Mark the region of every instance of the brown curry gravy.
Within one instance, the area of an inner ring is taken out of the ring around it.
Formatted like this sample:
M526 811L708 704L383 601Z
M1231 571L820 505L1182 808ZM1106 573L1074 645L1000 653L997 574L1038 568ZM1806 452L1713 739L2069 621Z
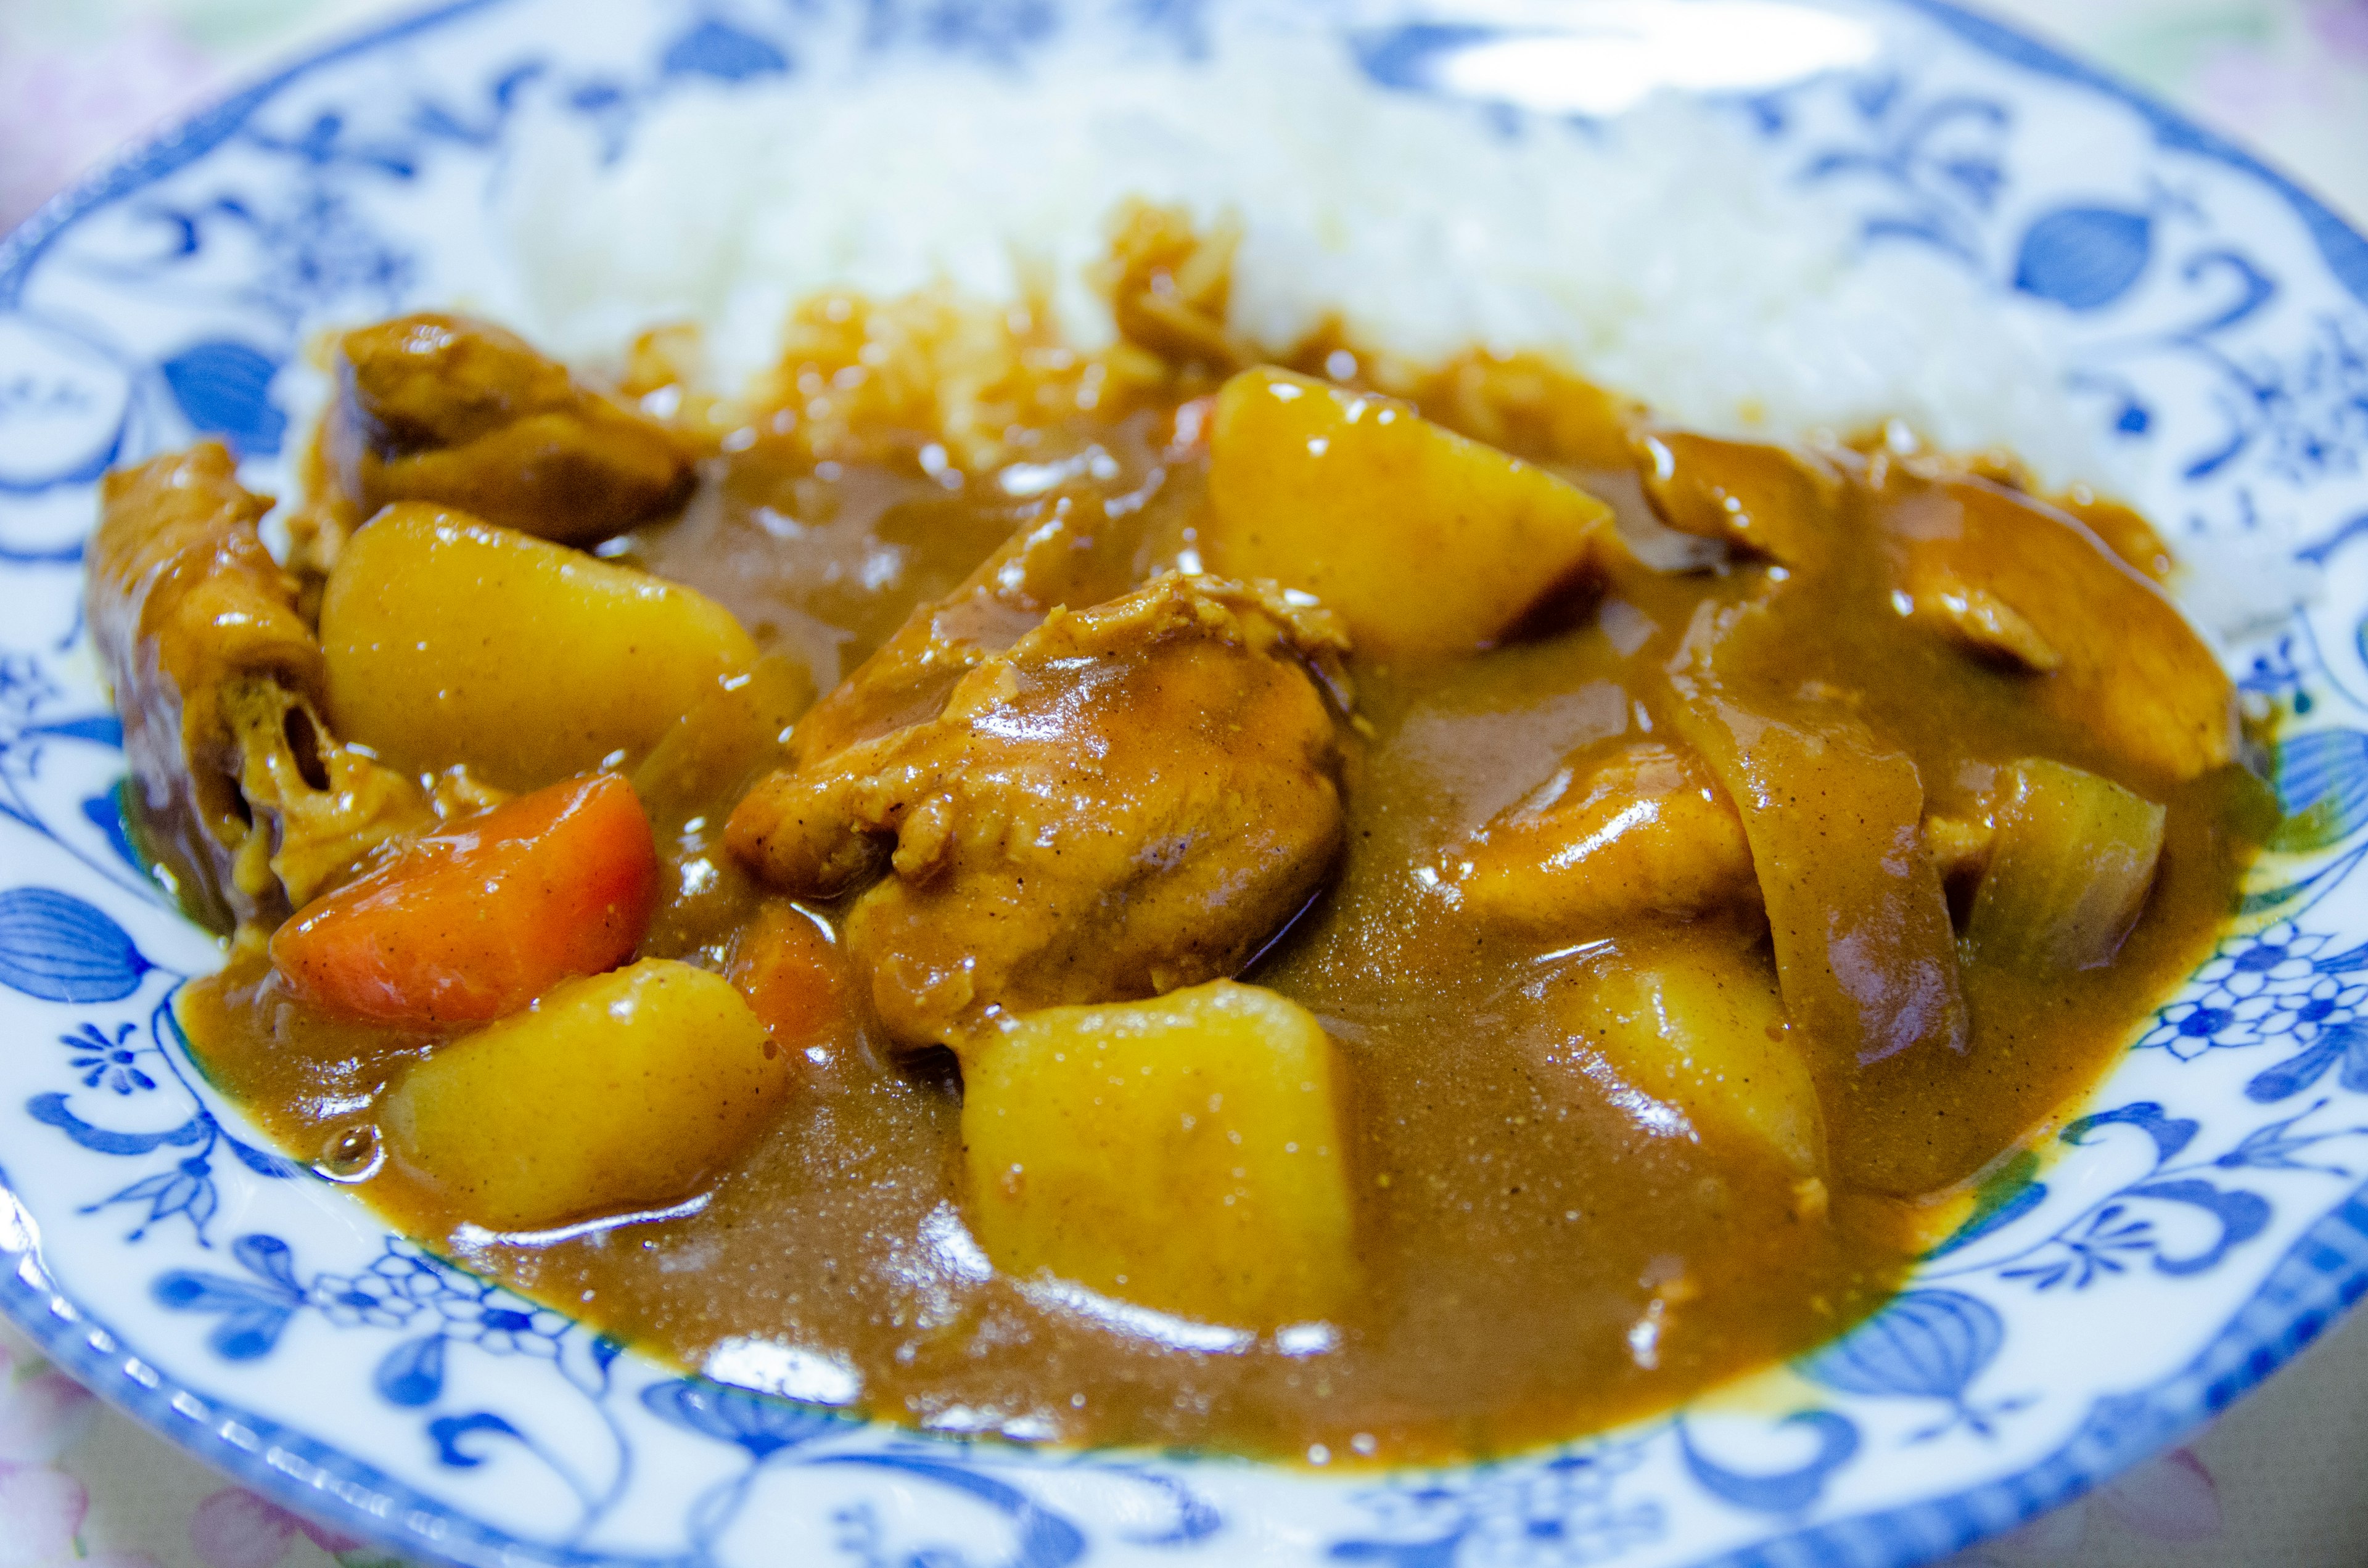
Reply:
M1458 1459L1520 1449L1645 1414L1827 1339L1884 1301L1949 1209L1837 1188L1820 1215L1755 1151L1668 1135L1614 1104L1575 1067L1554 987L1594 949L1476 930L1440 892L1442 860L1457 838L1524 794L1586 742L1670 730L1664 670L1699 605L1764 598L1794 680L1842 685L1871 728L1913 756L1934 805L1978 791L1998 766L2032 754L2076 763L2168 801L2168 838L2146 914L2112 965L2048 987L1968 974L1975 1043L1962 1062L1918 1065L1913 1094L1961 1142L1950 1167L1968 1177L2096 1081L2157 1001L2203 956L2231 906L2260 790L2235 767L2166 790L2024 700L2019 678L1910 629L1886 600L1872 528L1890 456L1857 460L1834 569L1785 582L1742 556L1711 572L1622 571L1602 599L1497 651L1430 664L1351 665L1369 742L1349 782L1349 851L1329 888L1246 975L1314 1009L1346 1052L1363 1293L1328 1340L1197 1351L1092 1319L981 1267L959 1239L959 1078L949 1057L895 1066L860 1022L811 1047L789 1109L689 1212L518 1241L475 1232L390 1169L358 1185L396 1223L476 1270L688 1369L758 1340L834 1357L860 1376L863 1412L927 1427L1079 1444L1141 1444L1387 1461ZM1046 424L1002 472L953 476L925 437L883 430L868 461L822 462L760 419L714 454L684 516L603 548L709 594L735 612L761 646L800 655L827 689L922 601L947 591L1015 528L1070 510L1153 569L1188 552L1205 457L1168 443L1181 393L1142 395ZM322 1017L284 995L252 955L186 991L181 1016L208 1073L300 1159L324 1159L406 1062L437 1042ZM1416 400L1433 417L1576 472L1634 514L1641 497L1592 389L1553 381L1520 418L1475 412L1466 373L1429 381ZM685 824L663 850L677 885L642 953L718 964L757 892L721 848L727 798L652 813ZM2143 524L2101 506L2088 519L2127 555L2148 549ZM1710 921L1695 940L1765 940ZM1854 1131L1873 1140L1930 1136L1906 1125Z

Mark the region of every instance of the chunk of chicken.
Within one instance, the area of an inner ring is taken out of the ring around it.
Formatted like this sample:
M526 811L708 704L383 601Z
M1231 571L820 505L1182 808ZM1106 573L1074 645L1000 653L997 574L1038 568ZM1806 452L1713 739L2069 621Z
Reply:
M1952 813L1927 812L1920 824L1924 845L1955 907L1970 899L1972 888L1987 869L1995 844L1997 830L1989 801L1983 801L1971 812Z
M1138 583L1136 529L1109 528L1099 503L1087 500L1051 509L1041 521L1019 529L944 598L919 606L894 635L812 708L800 721L790 744L792 767L818 762L848 746L934 717L963 674L1010 647L1058 605L1097 605L1126 593Z
M358 523L388 503L415 499L456 507L495 523L564 543L586 546L680 506L694 478L689 457L661 425L572 377L567 369L502 328L461 316L425 313L388 320L345 335L336 347L339 395L324 428L321 455L326 482Z
M1976 478L1934 483L1903 472L1886 493L1881 517L1895 559L1896 598L1903 609L1982 657L2030 676L2028 701L2089 732L2111 755L2164 783L2182 780L2231 761L2237 735L2232 686L2217 659L2157 586L2076 518L2038 500Z
M2026 618L1991 590L1970 584L1953 571L1926 559L1910 563L1905 590L1913 605L1913 613L1975 653L2030 673L2050 674L2062 667L2065 658Z
M894 1039L962 1046L996 1014L1144 997L1234 973L1306 902L1342 846L1340 724L1310 665L1333 665L1345 645L1329 615L1288 604L1275 592L1172 574L1122 597L1078 613L1057 609L1005 651L979 658L952 687L937 714L769 777L744 801L730 821L728 843L762 877L786 892L826 897L890 861L891 874L858 897L845 925L847 944Z
M240 886L268 891L275 881L290 910L302 909L383 844L429 826L443 815L495 804L506 797L457 768L423 790L422 782L383 765L367 751L336 742L311 699L266 678L233 682L222 698L240 753L239 787L252 822L233 872Z
M1639 470L1652 510L1670 528L1692 536L1722 541L1792 569L1810 563L1826 555L1836 534L1833 516L1844 494L1840 478L1823 460L1780 445L1728 440L1679 430L1640 434L1633 442Z
M1499 926L1560 936L1608 931L1640 916L1688 917L1758 899L1753 864L1740 818L1699 756L1658 742L1635 742L1567 759L1544 786L1487 824L1462 856L1469 867L1461 882L1465 907L1478 918Z
M89 549L85 607L96 651L114 688L140 813L152 832L179 850L198 884L184 891L196 912L220 924L275 918L379 842L433 815L417 785L332 742L318 720L324 655L295 608L295 585L260 542L256 526L271 504L238 484L233 460L221 444L209 442L106 477L99 521Z

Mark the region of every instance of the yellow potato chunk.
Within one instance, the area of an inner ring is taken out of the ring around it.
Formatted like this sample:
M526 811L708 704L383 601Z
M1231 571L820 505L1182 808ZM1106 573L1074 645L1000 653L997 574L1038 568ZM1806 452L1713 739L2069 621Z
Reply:
M589 769L618 751L638 757L722 681L756 662L755 645L728 611L693 590L461 514L416 503L388 507L346 544L325 586L320 622L333 730L405 769L438 769L464 762L484 780L522 791Z
M1264 578L1312 594L1344 618L1359 653L1379 656L1452 653L1486 646L1512 629L1546 597L1593 574L1615 540L1608 506L1559 477L1422 419L1404 403L1270 368L1233 376L1219 392L1211 432L1211 514L1197 540L1206 569L1232 578Z
M654 822L671 831L691 817L711 810L718 798L736 800L754 778L785 758L787 737L795 720L814 703L815 684L805 664L789 654L765 654L747 671L726 678L669 728L632 774L632 781Z
M534 1230L581 1217L659 1206L685 1198L774 1117L790 1088L789 1062L734 987L713 973L671 960L646 960L621 970L564 983L525 1010L444 1047L414 1068L381 1105L381 1125L394 1160L473 1221L495 1231Z
M1628 1084L1681 1112L1702 1136L1754 1142L1780 1163L1804 1177L1822 1171L1825 1140L1817 1090L1795 1033L1787 1023L1772 971L1753 954L1698 942L1622 941L1619 951L1596 961L1563 995L1562 1015L1582 1041Z
M965 1062L963 1121L973 1232L999 1267L1017 1276L1044 1272L1128 1301L1206 1322L1258 1329L1328 1316L1353 1294L1355 1259L1334 1049L1313 1015L1262 988L1219 981L1143 1002L1048 1009L1020 1017L1004 1033L983 1040Z

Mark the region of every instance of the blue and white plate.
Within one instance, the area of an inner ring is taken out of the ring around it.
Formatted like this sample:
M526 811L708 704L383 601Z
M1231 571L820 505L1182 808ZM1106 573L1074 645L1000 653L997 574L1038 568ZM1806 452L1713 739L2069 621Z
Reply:
M80 551L102 471L211 430L267 460L296 438L271 390L302 322L438 302L466 280L468 213L522 114L582 115L629 139L639 108L672 93L783 94L852 71L1007 69L1057 39L1127 60L1205 58L1213 0L466 0L329 51L222 103L43 211L0 247L0 1305L77 1377L247 1485L407 1554L472 1563L1103 1565L1380 1563L1408 1567L1918 1562L2031 1517L2170 1441L2277 1368L2368 1284L2368 244L2274 170L2090 69L1940 0L1812 0L1862 38L1850 64L1718 99L1765 140L1798 187L1854 202L1867 247L1929 246L1986 286L1992 308L2071 347L2071 392L2171 532L2326 569L2318 600L2241 650L2242 684L2289 714L2276 777L2290 820L2253 885L2246 925L2145 1032L2080 1119L2002 1176L1900 1299L1841 1341L1695 1408L1520 1460L1436 1472L1341 1475L1144 1453L1064 1454L931 1438L679 1376L429 1256L271 1151L204 1086L172 1024L173 988L217 959L131 864L113 794L124 764L77 613ZM1383 92L1455 92L1459 52L1544 40L1573 60L1602 19L1579 5L1344 0L1314 13Z

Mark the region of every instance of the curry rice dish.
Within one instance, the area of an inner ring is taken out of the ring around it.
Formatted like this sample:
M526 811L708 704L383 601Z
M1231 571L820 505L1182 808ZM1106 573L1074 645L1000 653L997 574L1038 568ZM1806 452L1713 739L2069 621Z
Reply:
M1921 451L1903 437L1789 448L1691 434L1541 360L1476 353L1417 367L1326 332L1268 364L1226 332L1224 245L1150 208L1125 215L1105 276L1121 338L1081 354L1033 315L938 295L807 301L773 377L731 402L696 390L684 333L651 333L598 380L481 321L418 314L348 332L279 558L225 450L208 443L108 476L87 608L125 722L139 841L188 910L228 937L222 971L185 990L180 1017L204 1071L291 1153L441 1253L665 1358L929 1428L1395 1462L1501 1453L1641 1415L1828 1338L1878 1306L1967 1208L1971 1182L2082 1094L2217 936L2270 808L2221 667L2163 592L2171 560L2142 517L2084 492L2043 498L2011 460Z

